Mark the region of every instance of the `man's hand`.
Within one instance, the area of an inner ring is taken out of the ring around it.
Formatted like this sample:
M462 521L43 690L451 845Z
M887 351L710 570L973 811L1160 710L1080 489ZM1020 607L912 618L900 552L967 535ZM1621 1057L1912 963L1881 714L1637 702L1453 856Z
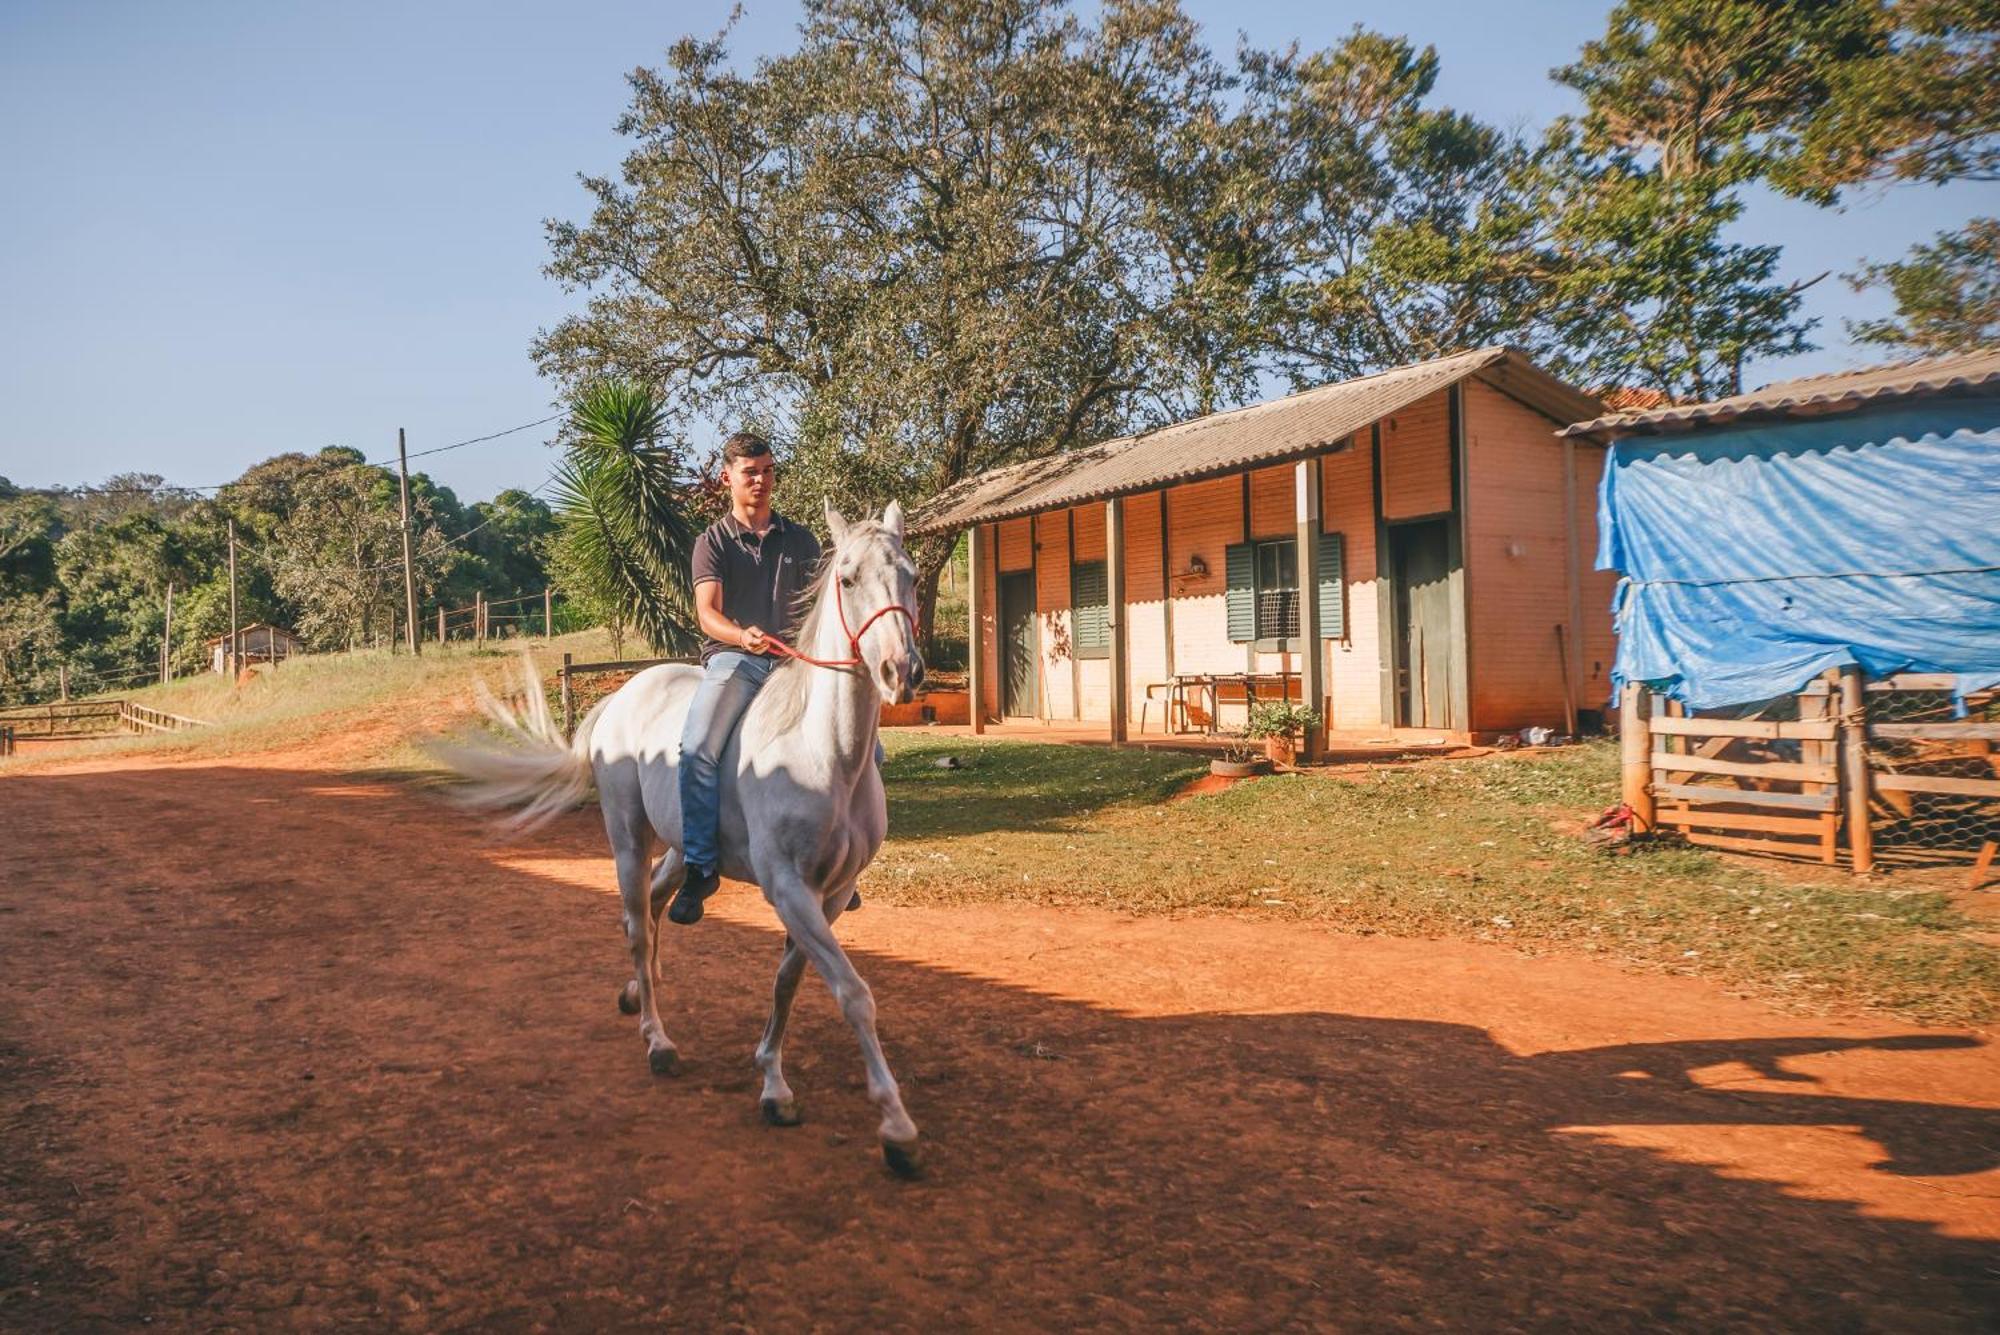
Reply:
M745 650L754 654L764 654L769 652L767 635L761 628L753 625L744 628L742 634L742 645Z

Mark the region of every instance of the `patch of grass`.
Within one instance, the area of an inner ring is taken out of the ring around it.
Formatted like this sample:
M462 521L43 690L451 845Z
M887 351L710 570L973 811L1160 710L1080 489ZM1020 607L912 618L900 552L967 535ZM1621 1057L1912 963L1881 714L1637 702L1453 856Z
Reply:
M1071 747L959 737L942 739L919 733L885 731L884 744L890 756L883 772L891 796L893 838L931 840L992 832L1073 832L1085 828L1086 818L1105 809L1158 804L1206 769L1206 761L1191 755L1149 752L1117 753L1101 747ZM960 761L962 768L940 768L937 762L948 756Z
M29 743L1 767L139 752L221 757L305 742L351 729L360 721L382 722L382 740L373 759L389 766L430 768L413 744L470 691L476 676L496 682L510 670L521 645L531 648L542 671L552 673L565 651L582 661L610 659L610 640L602 630L557 637L552 646L531 642L498 642L483 651L456 644L442 651L432 644L421 657L377 651L301 656L255 671L250 680L238 683L210 672L109 695L204 722L211 726L169 733L117 734L60 748Z
M1501 757L1393 768L1358 777L1273 777L1173 804L1158 800L1202 768L1191 758L1019 743L986 743L916 734L897 739L888 771L892 837L866 878L868 892L904 904L1020 901L1155 913L1230 911L1326 920L1345 929L1503 941L1525 949L1560 948L1715 978L1798 1004L1850 1003L1930 1022L1967 1022L1991 1017L2000 998L2000 952L1962 934L1969 924L1941 893L1856 887L1782 864L1753 868L1702 850L1678 847L1613 858L1587 848L1569 829L1616 800L1615 749L1602 745L1539 758ZM930 763L947 752L968 760L965 770L936 770Z

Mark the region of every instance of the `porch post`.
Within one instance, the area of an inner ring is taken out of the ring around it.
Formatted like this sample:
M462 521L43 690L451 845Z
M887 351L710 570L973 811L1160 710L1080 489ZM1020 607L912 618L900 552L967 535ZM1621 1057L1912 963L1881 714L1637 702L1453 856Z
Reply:
M1110 735L1113 746L1123 746L1127 743L1129 671L1127 625L1125 602L1126 581L1123 497L1113 497L1106 502L1106 570L1109 649Z
M1317 712L1323 710L1325 687L1325 647L1321 640L1319 596L1320 570L1319 552L1320 514L1319 460L1303 459L1295 464L1295 503L1299 605L1298 625L1303 647L1301 652L1302 704ZM1322 714L1322 727L1307 730L1301 757L1309 763L1319 759L1325 718Z
M969 721L973 734L983 733L985 724L983 708L984 676L983 660L984 655L983 616L988 595L988 581L985 574L986 549L985 526L975 523L968 531L968 549L969 567L967 584Z

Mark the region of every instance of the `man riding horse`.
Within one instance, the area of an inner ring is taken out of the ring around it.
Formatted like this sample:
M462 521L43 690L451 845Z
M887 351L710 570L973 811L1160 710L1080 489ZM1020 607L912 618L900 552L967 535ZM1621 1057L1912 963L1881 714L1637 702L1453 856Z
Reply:
M691 580L698 622L705 637L701 650L703 677L687 712L681 742L680 786L686 878L666 914L677 925L696 923L719 884L717 841L721 758L738 723L776 664L771 642L789 639L800 616L800 594L811 582L822 553L812 532L777 513L771 504L776 480L775 460L767 440L743 430L730 436L723 446L723 472L731 509L702 533L693 547ZM858 892L848 907L859 907Z

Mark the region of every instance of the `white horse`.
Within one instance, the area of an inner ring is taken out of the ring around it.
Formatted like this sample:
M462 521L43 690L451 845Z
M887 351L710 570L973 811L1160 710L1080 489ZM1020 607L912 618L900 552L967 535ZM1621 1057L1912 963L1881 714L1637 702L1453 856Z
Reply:
M782 1072L782 1042L796 986L808 960L823 977L859 1040L886 1161L900 1175L916 1173L918 1136L877 1038L874 999L831 930L885 836L888 812L875 758L880 704L908 701L924 676L910 611L916 569L904 551L902 508L893 502L879 519L847 524L829 503L825 510L833 544L812 587L795 657L777 667L748 709L721 760L720 873L759 886L787 932L769 1020L756 1051L763 1115L775 1126L799 1123L798 1104ZM468 781L463 800L486 809L514 809L506 825L516 833L539 826L582 800L594 780L614 856L634 974L620 996L621 1009L637 1014L653 1072L675 1073L680 1057L657 1012L659 914L684 878L677 760L683 717L702 674L690 665L647 668L589 713L568 743L554 724L539 684L530 681L523 712L487 695L486 710L503 729L504 743L471 741L437 749ZM667 846L656 863L651 854L655 836Z

